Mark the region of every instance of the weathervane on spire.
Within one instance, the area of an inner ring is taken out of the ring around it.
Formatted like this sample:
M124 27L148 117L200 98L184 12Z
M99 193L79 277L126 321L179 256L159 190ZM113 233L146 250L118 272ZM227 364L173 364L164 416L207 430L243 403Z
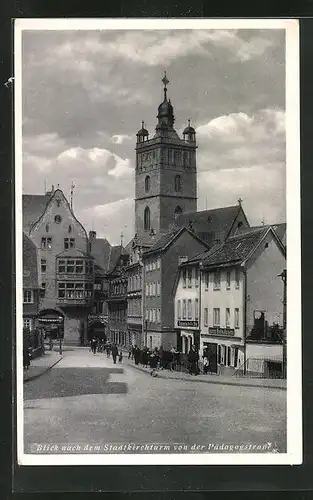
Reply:
M162 80L162 82L164 85L164 97L166 100L167 86L169 82L168 77L167 79L166 71L164 71L164 76Z
M73 194L75 186L73 181L72 180L70 195L70 205L72 211L73 208Z

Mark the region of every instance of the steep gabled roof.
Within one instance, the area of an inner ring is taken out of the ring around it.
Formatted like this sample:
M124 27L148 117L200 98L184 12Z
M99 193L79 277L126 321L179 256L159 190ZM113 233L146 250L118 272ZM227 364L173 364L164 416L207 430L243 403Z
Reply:
M90 253L94 258L97 265L98 266L104 270L107 270L110 256L111 248L112 248L110 244L107 239L97 238L94 239L90 241L91 249Z
M175 222L176 226L188 226L191 222L192 226L192 229L201 239L206 241L211 246L215 240L225 241L232 227L234 222L240 211L245 215L241 206L236 204L235 206L223 207L197 212L183 213L178 216Z
M243 228L238 230L239 234L243 234L250 231L254 231L258 229L266 228L270 228L271 227L275 232L279 239L285 247L286 245L286 236L287 224L285 223L278 223L276 224L271 224L256 226L252 226L249 228Z
M107 270L107 274L112 274L116 268L118 264L121 257L121 256L125 255L125 256L129 255L125 250L123 246L119 245L115 246L112 246L110 252L110 253Z
M38 257L37 248L34 242L23 232L23 288L38 289L39 287L39 280Z
M261 241L270 230L283 249L282 245L274 230L270 227L260 227L242 234L238 234L227 239L224 243L216 245L209 250L207 254L202 260L203 268L226 267L243 263L253 252Z
M22 197L23 224L23 230L28 233L33 223L37 221L45 210L48 203L51 197L51 194L39 195L27 194L23 194Z
M151 254L163 251L167 248L185 231L186 231L205 246L209 246L202 239L187 227L183 227L174 230L170 230L166 233L160 236L160 237L148 250L143 253L143 257L147 256Z

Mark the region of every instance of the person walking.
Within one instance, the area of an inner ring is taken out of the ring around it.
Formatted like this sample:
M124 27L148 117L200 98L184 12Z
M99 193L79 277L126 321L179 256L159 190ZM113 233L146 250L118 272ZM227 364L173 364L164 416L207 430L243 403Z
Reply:
M122 363L123 358L123 354L121 350L119 354L119 360L118 358L119 363Z
M114 344L112 348L112 352L111 350L112 353L113 363L116 364L117 354L118 356L118 350L116 344Z
M133 350L133 346L131 345L130 345L128 353L128 359L131 359L132 357Z
M107 358L111 357L110 356L111 349L110 344L107 344L106 349Z
M97 339L94 337L93 336L91 343L91 348L94 355L96 354L97 350Z

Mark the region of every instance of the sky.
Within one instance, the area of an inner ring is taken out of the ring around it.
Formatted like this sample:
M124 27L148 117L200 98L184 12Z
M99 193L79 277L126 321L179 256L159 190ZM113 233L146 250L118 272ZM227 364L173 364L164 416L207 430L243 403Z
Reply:
M123 243L127 244L134 234L134 179L136 134L143 119L151 137L155 131L157 108L163 98L163 86L161 82L165 69L169 78L168 93L174 108L176 131L181 134L189 117L196 130L198 181L198 210L234 205L242 198L244 210L251 225L286 221L285 134L285 35L283 30L214 30L131 30L23 31L22 48L23 193L42 194L53 185L62 189L67 197L74 181L73 205L75 214L87 230L97 230L97 236L107 238L111 244L119 244L123 232Z

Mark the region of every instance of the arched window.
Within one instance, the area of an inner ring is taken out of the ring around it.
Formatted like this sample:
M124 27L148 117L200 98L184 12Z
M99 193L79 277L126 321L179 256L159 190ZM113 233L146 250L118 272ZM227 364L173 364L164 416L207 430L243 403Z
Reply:
M147 193L150 189L150 176L146 176L145 181L145 190Z
M178 217L182 212L182 208L179 206L177 206L174 211L174 218Z
M175 178L174 183L174 187L176 192L180 192L181 190L181 177L180 175L176 175Z
M144 211L144 229L146 230L150 230L150 211L149 207L146 207Z

